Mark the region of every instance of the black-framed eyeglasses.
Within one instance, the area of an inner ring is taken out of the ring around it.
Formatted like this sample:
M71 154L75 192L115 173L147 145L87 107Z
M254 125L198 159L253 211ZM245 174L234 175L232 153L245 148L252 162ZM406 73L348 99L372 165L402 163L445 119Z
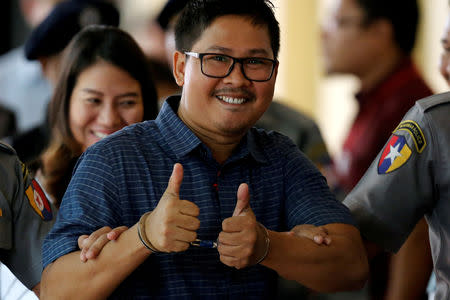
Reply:
M256 57L236 58L228 55L216 53L207 53L185 52L186 55L200 59L202 73L206 76L214 78L225 78L231 73L236 63L237 62L241 64L241 71L245 78L251 81L262 82L270 80L273 74L277 61L272 59Z

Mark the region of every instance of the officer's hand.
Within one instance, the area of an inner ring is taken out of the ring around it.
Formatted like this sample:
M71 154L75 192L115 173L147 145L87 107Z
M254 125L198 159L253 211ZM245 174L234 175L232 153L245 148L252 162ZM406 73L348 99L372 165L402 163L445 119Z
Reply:
M83 263L90 259L95 259L100 253L105 245L109 242L118 238L122 233L128 229L128 227L124 226L117 227L112 229L108 225L97 230L89 235L83 235L78 238L78 245L81 251L80 255L80 259Z
M322 227L318 227L313 225L307 224L301 224L303 225L298 225L291 229L291 233L297 236L299 236L307 238L315 242L316 244L321 245L330 245L331 243L331 238L332 237L328 236L328 232L326 228Z
M220 256L220 260L226 265L240 269L257 263L259 259L263 257L266 252L265 230L257 221L249 203L250 198L248 185L244 183L239 186L237 194L237 202L232 217L225 219L222 223L222 231L219 235L218 240L219 242L218 249Z
M161 198L157 206L147 218L145 224L145 231L150 242L158 251L167 252L176 252L185 251L190 245L189 243L195 240L197 236L196 230L200 227L200 222L198 218L199 213L199 209L197 205L187 200L180 200L179 195L180 188L183 178L183 168L181 164L176 163L169 181L167 189Z

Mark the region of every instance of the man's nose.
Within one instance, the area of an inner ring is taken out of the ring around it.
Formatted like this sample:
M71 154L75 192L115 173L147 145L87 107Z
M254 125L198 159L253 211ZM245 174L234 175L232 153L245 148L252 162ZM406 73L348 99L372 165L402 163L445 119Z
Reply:
M224 78L224 82L228 83L232 83L236 85L246 85L250 83L250 80L247 79L244 74L243 67L241 63L236 61L232 68L231 72L228 76Z

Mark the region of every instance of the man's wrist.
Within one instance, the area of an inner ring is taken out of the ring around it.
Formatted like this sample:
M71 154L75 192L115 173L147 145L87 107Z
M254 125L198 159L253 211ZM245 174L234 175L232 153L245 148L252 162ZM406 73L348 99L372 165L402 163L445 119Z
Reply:
M143 245L149 250L153 253L157 253L162 251L157 250L149 240L147 237L146 231L145 228L145 224L146 220L151 213L152 212L148 212L144 214L143 214L140 219L138 223L138 227L137 232L138 230L138 236Z
M270 241L268 231L264 225L259 222L258 223L258 224L262 230L264 235L265 249L263 254L258 260L256 263L256 264L260 264L266 258L268 254L270 245Z

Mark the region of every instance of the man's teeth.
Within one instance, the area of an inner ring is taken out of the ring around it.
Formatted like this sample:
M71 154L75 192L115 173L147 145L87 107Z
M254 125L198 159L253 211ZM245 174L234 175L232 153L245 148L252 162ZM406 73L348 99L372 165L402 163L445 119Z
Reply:
M236 98L224 96L217 96L219 99L227 103L234 104L241 104L245 102L247 100L244 98Z
M106 134L98 132L93 132L94 135L99 138L102 139L108 136L108 134Z

